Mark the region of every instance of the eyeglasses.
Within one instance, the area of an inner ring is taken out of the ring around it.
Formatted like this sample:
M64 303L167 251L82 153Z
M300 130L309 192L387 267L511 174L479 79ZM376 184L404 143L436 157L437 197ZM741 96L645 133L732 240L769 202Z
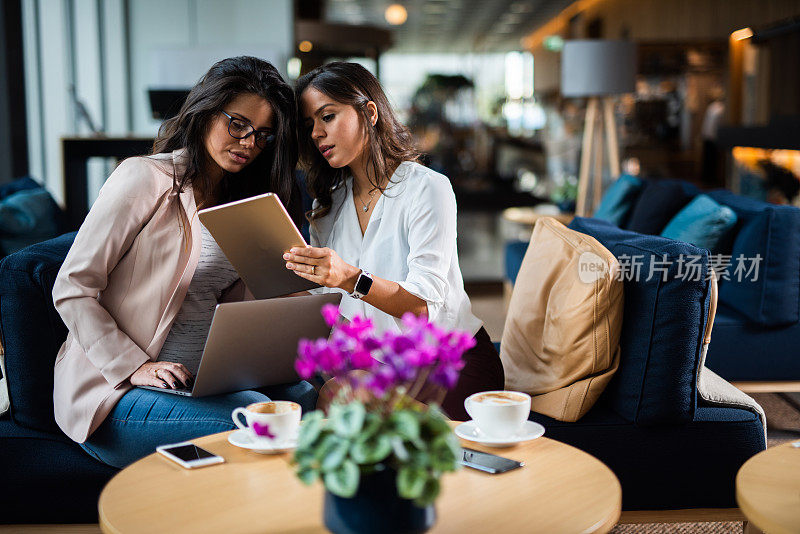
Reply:
M265 130L257 130L248 122L242 119L234 117L224 111L220 111L229 119L228 129L229 135L237 139L245 139L251 135L254 135L255 143L262 150L275 141L275 136L271 131Z

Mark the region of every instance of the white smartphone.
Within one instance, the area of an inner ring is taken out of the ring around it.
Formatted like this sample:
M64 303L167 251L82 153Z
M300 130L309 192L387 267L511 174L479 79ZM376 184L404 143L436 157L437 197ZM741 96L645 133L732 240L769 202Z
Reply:
M157 446L156 451L185 468L189 469L207 466L224 462L224 458L214 454L193 444L194 443L188 441L179 443Z

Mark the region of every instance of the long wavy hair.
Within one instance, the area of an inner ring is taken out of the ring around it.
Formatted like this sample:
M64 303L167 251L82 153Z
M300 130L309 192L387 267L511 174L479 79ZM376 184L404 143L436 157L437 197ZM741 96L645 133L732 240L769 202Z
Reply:
M365 161L365 171L372 186L383 192L386 187L382 182L389 179L395 168L404 161L419 161L420 155L414 145L414 140L409 130L398 121L378 80L366 69L357 63L343 62L333 62L314 69L297 80L295 91L298 103L304 91L309 87L313 87L338 103L354 107L358 114L362 129L368 140ZM309 192L319 205L307 216L312 221L326 215L331 209L333 191L342 185L350 171L345 167L338 169L331 167L316 147L307 128L303 125L303 121L298 121L299 129L298 134L301 164L306 171ZM367 104L371 101L377 106L378 116L375 126L370 122Z
M241 56L222 60L214 64L192 89L177 115L162 124L153 147L154 154L171 152L181 148L186 148L186 166L182 174L173 176L174 187L181 192L188 185L200 192L202 206L211 199L213 185L205 169L208 161L205 140L214 120L219 118L223 109L240 94L254 94L264 98L273 109L275 141L260 152L256 158L232 179L230 174L226 172L220 185L219 203L240 199L266 192L276 192L295 220L299 219L302 209L294 175L298 157L297 138L297 109L293 91L273 65L261 59L248 56Z

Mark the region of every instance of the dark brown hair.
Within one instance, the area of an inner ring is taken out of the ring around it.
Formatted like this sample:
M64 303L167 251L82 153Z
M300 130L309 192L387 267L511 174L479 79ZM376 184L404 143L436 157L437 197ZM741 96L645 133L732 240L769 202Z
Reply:
M296 102L291 88L269 62L251 56L241 56L222 60L214 64L192 89L177 115L162 124L154 144L153 153L167 153L182 148L186 148L187 164L182 175L173 177L174 185L181 192L187 184L200 191L204 201L211 195L212 184L205 170L207 164L206 137L213 122L230 102L241 94L254 94L264 98L273 109L275 141L260 152L257 158L231 180L226 172L222 181L219 202L227 202L270 191L276 193L287 207L297 205L290 212L296 220L300 207L299 190L292 192L296 187L294 174L298 156L296 132L297 114Z
M378 81L367 69L357 63L333 62L317 68L298 79L295 90L298 102L306 89L312 86L338 103L355 107L363 129L368 138L367 153L365 160L365 170L371 184L382 191L381 182L390 177L392 171L403 161L418 161L420 155L415 148L412 136L408 129L398 121L385 94ZM300 119L298 133L301 162L306 170L309 193L318 201L318 206L309 216L312 221L330 212L333 190L341 185L349 172L347 168L335 169L328 164L315 145L308 130ZM371 124L367 105L371 100L377 108L378 115L376 125Z

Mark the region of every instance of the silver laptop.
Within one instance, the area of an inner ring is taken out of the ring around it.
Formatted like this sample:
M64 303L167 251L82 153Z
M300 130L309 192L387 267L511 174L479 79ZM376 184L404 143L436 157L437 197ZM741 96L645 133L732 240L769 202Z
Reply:
M215 312L192 389L173 389L145 386L140 387L161 392L196 397L200 397L292 382L300 380L293 366L297 356L298 341L302 338L316 339L329 336L331 328L326 324L321 314L321 308L326 304L339 304L342 295L338 293L218 304Z
M199 218L209 231L256 299L266 299L307 290L320 286L299 276L286 268L283 254L295 246L303 247L307 244L276 194L267 193L246 199L198 211Z

